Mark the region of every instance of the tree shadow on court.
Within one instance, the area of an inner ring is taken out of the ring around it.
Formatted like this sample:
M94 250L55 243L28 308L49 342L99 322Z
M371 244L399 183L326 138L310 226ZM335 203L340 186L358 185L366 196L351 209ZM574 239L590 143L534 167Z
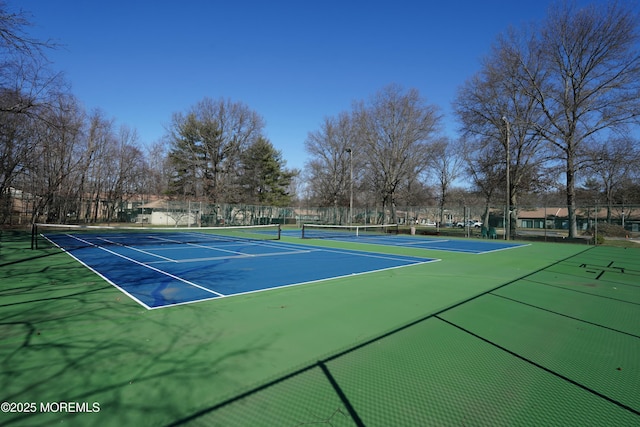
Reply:
M0 268L4 268L11 265L18 264L28 263L34 260L59 257L64 254L59 249L53 248L38 250L31 250L30 236L25 231L7 230L0 230Z
M14 260L0 269L0 380L3 402L36 403L35 412L27 413L10 412L0 414L0 424L42 426L63 422L73 425L158 425L167 424L224 398L229 391L248 386L238 382L244 370L261 363L262 354L269 351L269 335L249 344L241 338L220 344L222 336L230 333L217 327L217 312L200 304L150 311L143 308L116 289L69 257L52 257L47 255ZM61 410L60 402L74 402L73 411Z

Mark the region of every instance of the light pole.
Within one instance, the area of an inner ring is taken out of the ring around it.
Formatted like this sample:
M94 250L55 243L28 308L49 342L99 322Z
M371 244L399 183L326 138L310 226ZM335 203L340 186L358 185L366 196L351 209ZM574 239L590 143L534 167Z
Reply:
M505 115L502 118L506 125L506 139L505 143L506 153L506 202L505 225L505 240L509 240L510 234L510 124Z
M351 148L347 148L346 151L349 155L350 175L350 194L349 217L349 225L352 226L353 220L352 211L353 213L353 163L352 161L353 157L353 153Z

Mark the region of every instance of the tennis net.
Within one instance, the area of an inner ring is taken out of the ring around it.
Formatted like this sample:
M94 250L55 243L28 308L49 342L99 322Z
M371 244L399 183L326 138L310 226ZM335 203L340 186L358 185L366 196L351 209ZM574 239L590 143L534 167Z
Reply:
M281 235L280 224L244 226L206 227L132 227L42 224L38 223L32 225L32 236L31 245L32 249L44 248L53 245L66 249L72 249L81 247L114 245L127 246L154 245L189 243L194 244L246 240L279 240Z
M303 224L302 229L302 238L350 238L370 236L377 236L393 234L398 234L398 224L366 225L335 225L313 224Z

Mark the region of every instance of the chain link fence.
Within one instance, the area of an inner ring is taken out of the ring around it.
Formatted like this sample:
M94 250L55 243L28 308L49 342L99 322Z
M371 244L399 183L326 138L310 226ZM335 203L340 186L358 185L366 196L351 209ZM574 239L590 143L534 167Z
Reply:
M305 223L345 225L354 224L382 224L394 222L427 234L461 228L467 230L466 235L477 234L483 227L496 229L498 235L504 235L507 223L511 236L525 237L531 235L565 236L569 229L569 208L560 205L540 206L512 206L508 214L504 205L467 206L450 206L396 207L395 218L389 209L383 210L381 206L335 207L316 207L304 206L282 207L236 204L213 203L203 200L140 199L120 202L88 200L64 203L69 207L67 212L58 212L53 216L47 212L34 213L35 200L21 192L2 198L3 224L16 225L29 225L34 217L37 222L92 223L127 223L140 225L194 227L207 226L280 224L300 227ZM640 205L614 205L608 206L578 205L575 212L578 235L591 235L598 225L620 237L628 237L640 233Z

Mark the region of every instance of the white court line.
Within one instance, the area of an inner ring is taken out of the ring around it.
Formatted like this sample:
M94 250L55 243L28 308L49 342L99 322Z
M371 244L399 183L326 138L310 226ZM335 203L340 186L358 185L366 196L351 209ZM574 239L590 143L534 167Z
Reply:
M201 289L207 292L214 294L218 296L225 296L225 295L212 290L167 272L146 264L105 248L84 240L72 235L68 234L67 236L71 237L77 240L90 245L124 259L167 276L187 284Z
M181 241L157 237L154 236L155 239L178 244L183 244L190 247L196 247L219 251L223 252L227 252L241 255L245 253L241 252L215 248L194 243L186 243Z
M437 244L446 242L450 242L452 240L447 239L445 240L434 240L414 241L403 241L401 245L402 246L406 245L408 246L425 245L429 245L434 243Z
M44 238L77 261L84 266L110 284L119 290L133 300L148 310L152 308L146 304L130 293L112 281L77 257L68 251L51 240L47 236L43 235ZM66 236L75 238L74 236L66 234ZM90 244L95 247L99 246L92 244Z
M311 284L314 283L319 283L336 279L346 278L350 278L366 274L402 268L442 261L439 259L427 259L427 260L406 265L397 266L384 268L375 270L371 270L358 273L352 273L339 276L334 276L326 278L290 284L285 285L281 285L238 293L225 295L223 298L230 298L238 296L252 294L267 291ZM149 308L151 310L167 308L182 305L197 303L204 300L194 300L192 301L187 301L179 303ZM221 298L212 298L207 300L215 299L219 300Z
M185 260L177 260L178 263L183 262L196 261L203 260L201 261L220 259L227 259L251 257L261 257L266 256L281 255L285 256L303 253L320 252L328 252L356 256L382 259L389 260L395 260L405 262L414 263L423 262L419 259L426 259L422 257L403 258L401 255L383 254L379 254L372 252L349 250L330 249L332 248L292 244L284 246L293 249L297 249L291 251L265 254L247 254L238 252L239 256L216 257ZM284 245L269 245L275 247L280 248ZM298 248L303 247L310 249L301 250ZM155 263L160 263L160 261L156 261Z
M112 241L108 239L98 237L98 239L108 243L127 248L144 254L163 259L164 260L172 262L176 262L176 261L170 258L164 257L160 255L154 254L154 253L142 250L135 247L130 246L113 241Z
M514 246L510 246L501 248L494 249L487 251L477 253L480 255L483 254L490 253L507 250L515 249L521 247L529 246L532 244L515 244Z
M272 246L280 248L284 247L294 249L296 254L302 247L307 248L309 252L317 252L322 251L352 255L385 259L398 260L406 262L417 262L418 259L427 259L427 258L416 256L411 259L401 258L401 255L385 254L380 254L373 252L359 250L345 249L338 249L321 246L317 246L305 244L289 243L274 243L269 244ZM386 245L380 244L384 246Z
M436 250L459 253L466 253L476 255L478 255L513 249L524 246L530 246L530 244L516 244L513 246L504 247L485 251L481 251L476 249L450 248L441 249L436 246L441 243L454 242L450 239L438 240L433 240L415 241L405 240L398 242L389 243L387 240L376 239L371 235L371 239L377 241L369 241L364 243L385 246L406 247L410 247L422 249ZM429 247L433 245L435 247Z
M171 260L171 262L180 263L192 262L211 261L219 260L236 259L273 256L298 254L315 252L312 250L300 250L298 251L294 251L278 252L262 254L244 254L227 256L196 258L189 259ZM163 263L163 261L153 261L146 264L156 264Z
M293 245L279 242L275 243L271 240L246 240L248 241L240 240L211 240L206 242L202 242L198 244L171 240L162 238L164 240L179 244L187 249L189 245L194 246L200 246L204 248L216 250L223 250L219 247L232 246L236 246L240 244L244 246L271 246L280 248L284 246L291 246ZM159 247L156 250L175 250L179 248L173 247L167 248ZM160 239L157 236L156 239Z
M360 251L344 250L340 250L334 249L330 250L325 247L323 247L319 250L328 252L359 256L366 257L395 260L414 263L422 263L416 260L419 259L428 259L429 261L434 260L430 258L412 257L411 259L405 258L400 258L400 255L396 256L389 254L388 255L378 254L371 252Z

